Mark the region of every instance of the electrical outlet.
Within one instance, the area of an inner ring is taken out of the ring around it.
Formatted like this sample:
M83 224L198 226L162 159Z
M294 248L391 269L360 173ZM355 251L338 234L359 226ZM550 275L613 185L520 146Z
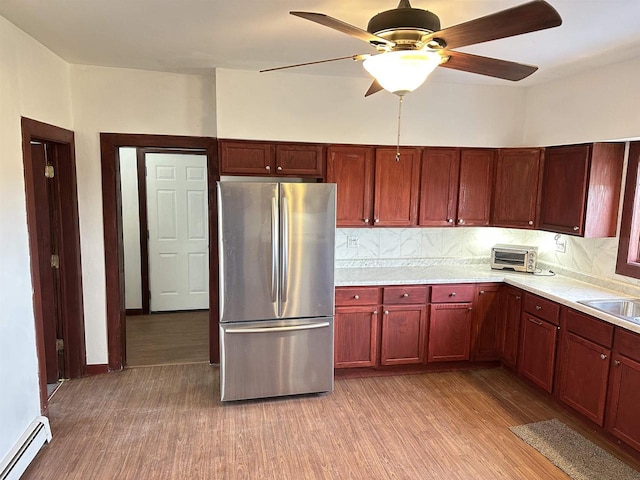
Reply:
M566 239L560 239L556 240L556 246L555 248L556 252L565 253L566 253Z
M347 236L347 248L357 248L358 246L358 237L352 236Z

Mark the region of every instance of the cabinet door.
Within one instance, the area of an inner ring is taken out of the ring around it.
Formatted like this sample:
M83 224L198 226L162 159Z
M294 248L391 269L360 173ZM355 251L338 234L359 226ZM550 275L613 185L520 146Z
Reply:
M370 226L372 219L373 194L372 196L374 151L372 148L355 146L329 146L327 157L327 182L337 184L337 200L336 221L338 227Z
M381 347L381 365L418 364L424 362L424 351L426 323L426 306L414 305L412 306L384 306L384 312L382 318Z
M276 147L276 153L275 162L277 175L290 176L313 177L323 177L323 163L324 159L322 146L310 144L278 144Z
M488 149L462 149L460 156L460 172L458 193L457 224L468 226L489 226L494 168L494 150Z
M476 298L473 318L474 322L472 344L473 342L473 361L491 361L499 359L498 348L498 338L497 334L499 303L499 286L494 284L481 284L476 286Z
M500 353L502 361L507 365L513 368L517 365L522 303L522 291L508 287L503 290L500 326Z
M263 142L219 140L220 164L220 174L263 175L268 175L272 174L274 151L272 144Z
M590 150L589 144L580 146L558 147L546 148L543 164L543 177L539 218L539 228L556 232L579 235L583 233Z
M608 380L611 351L570 332L565 332L561 346L559 360L561 367L559 374L559 395L561 400L599 425L603 426Z
M535 219L539 181L540 149L501 149L498 154L496 169L492 215L492 225L506 227L526 228L533 229L535 225Z
M386 148L378 148L376 151L374 183L374 225L379 226L406 226L417 225L417 214L420 165L420 150L413 148L400 148L400 158L396 162L396 149Z
M334 322L334 368L363 367L376 366L378 346L378 312L376 306L360 306L358 307L336 307Z
M470 303L431 304L430 308L428 342L428 361L432 362L469 360L470 352L471 317L472 308Z
M638 406L638 400L640 389L640 363L618 354L614 354L611 368L609 396L608 400L607 429L617 437L636 449L640 451L640 410Z
M526 313L522 315L520 348L519 355L519 373L534 383L550 393L553 388L553 383L555 363L555 357L557 334L557 327L547 322Z
M427 148L423 151L420 186L419 225L428 226L455 226L457 206L459 167L459 150L454 148Z

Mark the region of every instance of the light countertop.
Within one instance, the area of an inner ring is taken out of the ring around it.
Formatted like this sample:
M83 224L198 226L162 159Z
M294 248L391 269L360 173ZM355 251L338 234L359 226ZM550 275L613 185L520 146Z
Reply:
M640 334L640 324L618 318L577 302L581 300L593 300L619 298L629 298L626 294L589 284L566 276L558 275L550 276L548 270L539 275L492 270L486 265L471 264L463 265L413 266L391 267L337 268L335 274L335 286L373 286L460 283L494 283L501 282L541 296L584 313Z

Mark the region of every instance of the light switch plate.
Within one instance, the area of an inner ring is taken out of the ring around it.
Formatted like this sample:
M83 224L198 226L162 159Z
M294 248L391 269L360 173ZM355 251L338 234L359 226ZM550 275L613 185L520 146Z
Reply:
M352 236L347 236L347 248L357 248L358 246L358 237Z

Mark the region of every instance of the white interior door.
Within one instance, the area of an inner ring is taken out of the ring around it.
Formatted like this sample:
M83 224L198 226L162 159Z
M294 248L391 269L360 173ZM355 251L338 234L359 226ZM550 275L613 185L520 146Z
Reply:
M208 214L206 155L161 153L148 153L145 159L147 170L147 207L149 236L148 241L150 300L150 311L167 311L201 309L209 309Z

